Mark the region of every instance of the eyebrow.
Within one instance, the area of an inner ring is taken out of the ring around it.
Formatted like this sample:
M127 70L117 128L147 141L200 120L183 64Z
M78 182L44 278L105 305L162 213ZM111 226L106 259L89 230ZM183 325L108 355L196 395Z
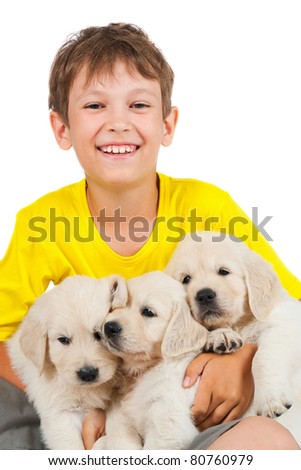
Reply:
M96 89L86 90L85 90L78 96L77 100L79 100L83 98L88 98L89 96L93 96L98 95L107 94L106 89L102 90L94 88ZM133 95L141 93L146 94L148 95L156 98L157 96L155 93L150 90L146 88L140 87L141 88L136 88L129 91L129 94L133 94Z
M156 96L156 94L150 90L146 88L141 87L141 88L134 89L130 92L134 94L135 93L145 93L152 96Z

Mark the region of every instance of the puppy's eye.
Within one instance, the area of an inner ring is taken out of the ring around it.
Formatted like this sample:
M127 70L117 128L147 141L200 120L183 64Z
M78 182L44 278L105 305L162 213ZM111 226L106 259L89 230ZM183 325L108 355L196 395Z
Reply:
M182 283L183 284L188 284L190 282L191 278L189 275L187 275L183 278Z
M144 308L141 312L142 315L148 317L155 317L157 316L152 310L148 308Z
M225 276L231 273L230 272L228 269L221 267L220 269L219 267L218 274L222 276Z
M93 336L96 341L101 341L102 338L100 333L99 332L95 332L94 331Z
M71 340L69 338L65 337L59 337L58 340L61 344L65 345L69 345L71 342Z

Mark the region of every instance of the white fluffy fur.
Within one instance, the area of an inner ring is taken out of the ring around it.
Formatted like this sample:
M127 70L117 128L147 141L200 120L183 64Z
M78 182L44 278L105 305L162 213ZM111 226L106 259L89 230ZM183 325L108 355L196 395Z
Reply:
M195 389L184 390L181 386L186 366L195 355L202 350L207 340L207 330L193 320L185 298L185 290L181 284L162 272L152 272L128 281L129 303L125 309L116 310L108 316L108 321L118 322L122 328L120 336L107 343L110 350L121 357L124 362L123 368L128 374L137 376L129 391L124 396L119 405L115 404L107 413L106 435L96 442L94 449L161 449L185 447L198 432L191 421L190 410L195 394ZM145 306L157 316L147 317L142 314Z
M90 407L105 409L110 401L112 389L117 381L116 371L118 359L103 346L99 335L103 320L111 308L123 305L126 301L127 294L125 281L118 276L98 280L85 276L74 276L66 279L57 286L40 296L31 308L15 334L8 342L10 355L14 368L26 386L27 394L34 405L41 419L41 428L45 444L51 449L84 449L81 433L84 414ZM78 375L78 371L86 367L98 368L98 376L89 382L83 381ZM62 344L57 338L67 337L71 344Z
M271 266L243 243L231 236L210 232L200 232L188 236L179 244L166 269L167 273L182 283L187 276L191 278L185 285L189 304L194 317L202 324L210 329L213 339L217 329L231 328L241 335L244 342L254 342L259 346L253 361L252 369L255 385L254 400L246 415L264 415L274 418L288 428L301 446L301 303L289 296L282 286ZM197 299L197 292L210 288L215 294L214 301L208 305L201 305ZM222 276L219 272L220 267L230 273Z
M212 346L218 353L220 340L225 342L226 352L231 352L230 344L241 336L244 340L258 343L258 350L253 361L253 371L255 383L255 394L253 403L246 415L260 414L275 417L282 414L276 419L289 429L301 445L301 383L300 379L301 353L301 304L292 298L282 289L279 281L272 268L259 256L242 243L223 236L223 240L217 243L218 233L199 233L197 237L202 237L201 244L189 236L179 245L168 266L166 272L181 282L188 274L192 279L185 286L191 310L196 319L212 331L207 335L203 330L197 331L191 322L190 311L184 301L183 286L172 284L158 272L129 281L130 301L126 309L108 314L122 323L122 338L118 342L118 350L111 348L125 360L125 370L140 374L131 390L118 405L109 410L107 422L107 435L96 442L95 449L183 449L199 434L191 419L190 409L195 396L197 384L186 390L181 385L186 366L202 347ZM212 312L196 303L196 292L204 288L212 288L217 294ZM141 306L155 306L154 310L163 314L151 319L141 318ZM139 350L155 351L155 361L150 352L143 368L139 361ZM219 268L227 269L230 273L225 276L218 274ZM156 304L156 300L163 294L162 305ZM135 358L138 351L138 366L135 370ZM155 325L161 321L165 317L158 330ZM125 347L126 353L122 352L122 343ZM133 368L126 366L132 362ZM231 336L235 328L235 335Z

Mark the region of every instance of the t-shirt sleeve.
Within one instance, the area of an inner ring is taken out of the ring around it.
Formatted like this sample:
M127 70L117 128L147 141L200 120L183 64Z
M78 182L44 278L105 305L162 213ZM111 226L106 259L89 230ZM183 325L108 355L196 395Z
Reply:
M233 199L227 194L222 206L220 216L213 229L217 231L225 231L236 236L246 243L251 249L255 251L272 264L279 277L284 288L288 291L290 295L298 299L301 299L301 283L295 275L291 272L289 270L281 260L265 237L251 220Z
M28 218L21 211L17 216L14 232L4 258L0 262L0 341L4 341L10 337L17 327L35 299L45 291L52 277L50 270L50 265L47 261L48 257L43 249L43 243L37 243L29 242L28 237Z

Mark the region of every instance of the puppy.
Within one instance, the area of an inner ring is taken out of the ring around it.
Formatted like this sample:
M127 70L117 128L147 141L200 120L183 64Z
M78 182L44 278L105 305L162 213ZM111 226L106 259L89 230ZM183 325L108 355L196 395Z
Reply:
M166 272L184 285L191 311L195 319L211 331L208 341L210 347L223 336L227 343L227 333L230 327L238 333L244 342L255 342L259 347L253 361L253 371L255 390L253 404L246 414L251 415L257 414L275 418L290 430L300 445L301 441L301 414L300 410L301 402L301 303L291 297L281 286L280 282L273 269L265 260L233 236L212 232L198 232L186 236L179 244L166 268Z
M84 449L81 433L83 417L89 408L98 408L105 409L110 401L113 389L119 384L116 373L118 358L107 350L102 344L101 329L102 322L110 310L126 303L127 293L125 281L120 276L112 276L108 278L98 279L78 275L67 278L58 285L40 296L32 306L15 334L8 342L8 347L13 366L26 387L26 391L40 416L42 436L49 449Z
M119 404L112 407L107 414L106 435L96 442L94 449L151 449L184 448L198 433L191 419L190 410L195 394L195 387L185 390L181 385L187 365L203 348L207 340L207 330L193 319L187 303L185 290L181 284L162 272L151 272L128 281L129 300L126 308L116 310L109 314L103 327L102 334L110 351L123 359L123 371L129 376L134 377Z

